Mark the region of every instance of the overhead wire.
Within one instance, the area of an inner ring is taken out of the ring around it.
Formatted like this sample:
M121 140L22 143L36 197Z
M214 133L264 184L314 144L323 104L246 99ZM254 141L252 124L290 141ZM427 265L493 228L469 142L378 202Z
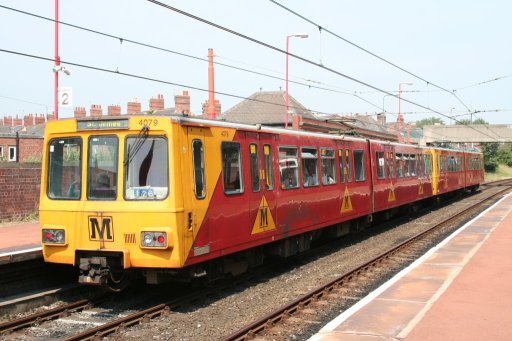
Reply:
M118 40L120 44L117 64L119 65L120 53L123 42L141 46L161 51L204 62L208 62L208 59L195 56L185 53L154 45L119 36L93 29L62 21L59 20L58 23L69 27ZM338 90L320 86L314 85L292 80L288 82L307 87L346 95L355 97L375 107L380 109L380 107L374 103L358 95L354 91L353 93L348 90ZM264 73L219 62L214 61L214 64L225 67L261 76L278 80L285 81L285 79L280 77L275 76ZM2 8L55 23L55 19L47 17L37 14L6 6L0 4L0 8ZM305 81L320 84L324 84L313 80L305 80ZM332 85L326 85L332 87Z
M428 85L431 85L441 90L451 94L453 96L469 111L471 110L455 93L420 76L380 56L357 44L347 39L315 22L309 19L295 11L289 8L274 0L269 0L269 1L287 11L307 22L315 26L319 29L324 31L343 41L388 64L424 82Z
M398 96L368 83L331 68L295 54L285 51L282 49L254 38L228 28L192 14L156 0L147 0L147 1L185 16L213 27L265 47L280 53L285 54L304 62L335 74L385 94L398 98ZM449 118L449 116L436 110L415 102L402 98L400 99L403 101L409 103L427 110L429 110L442 116ZM468 125L472 129L495 140L495 138ZM444 90L449 91L441 87L435 86ZM433 84L425 80L429 84ZM456 122L461 123L456 120Z
M113 70L74 62L60 59L61 64L66 64L72 66L119 75L165 84L186 88L203 92L210 92L210 90L190 85L179 83L158 79L146 76L138 75L117 70ZM285 108L284 104L261 100L253 98L218 91L214 91L215 94L239 99L268 104ZM3 49L0 48L0 52L42 60L54 62L56 59L21 52ZM309 109L311 108L300 107L289 105L288 107L293 109L304 110L321 114L330 114L325 112Z
M149 44L144 43L95 30L64 22L59 21L61 24L119 40L121 45L125 41L131 43L179 55L186 57L203 61L207 61L207 59L198 57L164 48ZM231 33L253 41L253 42L258 43L282 53L287 53L280 49L252 38L210 22L203 19L156 1L148 0L153 3L163 6L176 11L180 13L227 31ZM173 85L182 86L201 91L208 91L208 90L196 87L154 79L149 77L139 76L119 71L117 67L116 71L83 65L77 63L67 62L67 64L82 67L134 77ZM290 53L289 55L301 60L320 67L380 92L398 98L397 96L393 94L351 77L296 55ZM379 109L379 106L360 96L356 92L352 93L325 88L299 82L291 81L291 82L305 86L353 96ZM1 5L0 6L2 8L36 17L45 20L55 22L55 20L47 17ZM282 80L281 78L234 66L227 64L215 62L216 64L236 69ZM216 92L217 94L271 104L279 106L284 106L275 103L252 99L252 98L220 92ZM416 105L446 117L448 116L429 108L403 98L403 101ZM54 60L52 59L21 53L17 54L47 60ZM1 52L16 53L15 51L0 50ZM322 114L321 110L316 112ZM311 109L306 109L312 111Z

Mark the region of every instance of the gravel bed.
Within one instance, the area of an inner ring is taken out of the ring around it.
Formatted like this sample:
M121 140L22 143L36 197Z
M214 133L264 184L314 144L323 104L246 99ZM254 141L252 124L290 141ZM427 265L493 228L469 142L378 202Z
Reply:
M362 238L341 240L337 249L287 265L280 274L260 278L258 282L237 288L180 310L174 311L170 314L130 328L106 338L112 340L133 340L137 339L160 340L217 340L230 334L247 324L326 282L369 260L393 246L417 234L434 222L439 222L454 212L471 205L480 197L488 195L487 191L486 194L478 194L426 214L416 219L392 228L378 231L374 228ZM289 335L285 339L293 340L308 338L304 335ZM316 330L320 329L324 322L320 322ZM311 330L305 333L310 334L316 332Z

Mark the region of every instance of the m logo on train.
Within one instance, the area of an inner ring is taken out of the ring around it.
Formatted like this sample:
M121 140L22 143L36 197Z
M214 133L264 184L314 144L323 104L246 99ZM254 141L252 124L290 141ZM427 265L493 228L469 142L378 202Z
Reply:
M90 240L95 241L113 241L113 224L112 217L105 217L107 216L102 217L90 216L89 219L89 232ZM101 227L99 226L101 222Z

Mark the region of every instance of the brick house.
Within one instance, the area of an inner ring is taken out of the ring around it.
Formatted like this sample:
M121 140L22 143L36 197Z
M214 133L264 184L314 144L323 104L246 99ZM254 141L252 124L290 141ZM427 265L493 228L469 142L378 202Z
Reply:
M43 115L26 115L23 120L17 117L14 119L10 116L0 120L0 162L40 162L41 158L41 153L43 145L45 119Z

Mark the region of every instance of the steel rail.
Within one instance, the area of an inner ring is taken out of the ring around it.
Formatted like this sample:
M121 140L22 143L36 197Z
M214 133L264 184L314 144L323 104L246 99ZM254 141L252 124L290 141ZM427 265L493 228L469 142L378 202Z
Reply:
M400 251L410 246L415 242L420 240L429 234L433 233L439 229L444 225L456 219L465 214L470 210L476 208L491 199L511 189L505 188L487 197L438 223L434 226L408 239L389 250L382 253L371 260L353 269L324 285L318 287L298 298L290 302L233 333L223 338L223 341L236 341L248 339L270 327L284 318L289 316L303 307L308 305L315 300L325 295L349 281L353 278L384 261L390 258Z
M64 316L72 312L87 308L94 304L92 300L84 299L63 306L54 308L43 312L34 314L10 321L6 322L0 324L0 334L4 334L19 329L27 327L34 324Z

